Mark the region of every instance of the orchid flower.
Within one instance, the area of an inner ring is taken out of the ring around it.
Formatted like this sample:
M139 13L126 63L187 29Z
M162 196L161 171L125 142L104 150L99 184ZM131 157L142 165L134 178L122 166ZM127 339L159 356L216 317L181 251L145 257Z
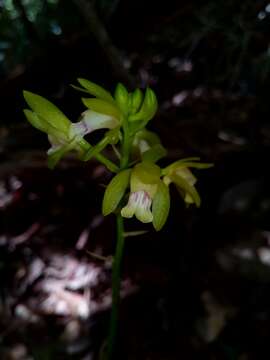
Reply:
M148 223L153 221L153 215L151 211L151 207L154 196L155 197L160 179L160 169L157 165L150 163L144 162L139 164L134 167L131 173L130 182L130 193L127 205L121 209L121 214L123 217L130 218L135 215L137 219L144 223Z
M165 223L168 215L170 203L168 188L160 179L161 169L153 163L144 161L136 165L131 169L124 170L115 176L109 184L106 189L103 201L103 214L107 215L112 212L115 211L128 187L130 187L130 192L127 204L121 209L121 215L126 218L130 218L134 216L140 221L144 223L151 223L152 221L156 230L160 230Z
M111 142L115 143L116 136L111 134L105 135L102 145L98 144L98 148L92 147L90 145L83 137L90 132L96 129L106 127L110 129L114 128L116 124L116 119L106 113L107 107L104 114L89 110L85 112L81 121L77 123L72 123L56 106L46 99L40 96L24 90L24 96L26 101L32 110L26 109L24 113L29 122L36 128L46 133L51 146L47 152L49 157L48 163L50 168L53 168L63 155L72 150L76 152L80 158L84 159L86 150L89 157L88 153L91 149L91 155L99 156L102 161L102 155L96 154Z
M53 104L45 98L27 91L24 91L24 96L26 101L32 110L26 109L25 108L24 113L28 121L36 128L46 133L47 133L51 147L47 152L49 156L49 166L54 167L57 162L64 154L71 150L76 150L80 156L83 152L82 148L85 144L83 138L80 136L74 136L70 132L71 121Z
M189 168L205 169L214 166L211 164L197 162L201 159L197 157L193 157L189 158L185 158L175 162L162 170L163 180L168 187L171 183L175 184L178 191L183 198L187 206L194 203L198 207L200 206L201 202L200 196L195 187L197 179L192 173Z

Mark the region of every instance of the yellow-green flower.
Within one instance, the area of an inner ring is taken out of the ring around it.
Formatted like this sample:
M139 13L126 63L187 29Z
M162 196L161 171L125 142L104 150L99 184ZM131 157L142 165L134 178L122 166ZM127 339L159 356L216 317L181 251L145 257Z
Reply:
M90 155L97 154L97 150L101 151L103 148L111 142L115 143L116 136L111 133L105 134L104 138L97 148L93 148L82 138L87 134L97 129L104 128L113 129L119 127L119 120L115 117L120 116L118 110L114 105L99 99L88 99L93 106L92 107L105 113L101 113L93 110L88 110L84 112L81 120L76 123L72 123L56 106L46 99L36 94L24 90L24 96L26 101L32 110L26 109L24 113L29 122L36 128L46 133L51 146L47 153L49 156L49 167L54 167L61 157L71 150L76 151L79 156L83 159L89 153L84 151L91 151Z
M128 202L126 206L122 208L121 213L122 217L130 218L135 215L137 219L144 223L148 223L153 221L153 215L151 209L152 202L157 192L159 181L160 183L160 168L156 165L152 163L142 162L134 167L132 170L130 180L130 193Z
M169 166L162 170L163 180L168 187L171 183L175 183L177 189L187 205L194 204L198 207L200 206L201 202L200 196L195 187L197 179L192 173L189 168L194 168L203 169L208 168L214 166L211 164L197 162L201 159L195 157L187 158L177 161Z
M102 209L104 215L108 215L117 209L128 187L130 188L129 198L127 203L121 210L121 215L126 218L130 218L134 216L140 221L144 223L151 223L152 221L154 227L157 231L161 229L165 223L168 216L170 204L170 200L168 188L160 178L161 170L158 166L152 163L144 161L138 164L132 169L123 170L113 178L107 187L104 196Z
M83 151L81 146L85 145L82 136L78 135L76 136L70 131L72 123L56 106L46 99L36 94L24 90L24 98L32 110L26 109L25 108L24 113L28 121L36 128L44 132L48 135L48 139L52 147L48 150L49 160L49 166L53 167L65 153L71 150L75 150L81 155Z

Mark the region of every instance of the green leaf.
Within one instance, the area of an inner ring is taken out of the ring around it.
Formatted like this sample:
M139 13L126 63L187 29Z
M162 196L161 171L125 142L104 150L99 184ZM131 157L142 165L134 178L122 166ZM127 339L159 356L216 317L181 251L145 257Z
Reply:
M153 225L156 231L159 231L163 227L166 222L169 213L170 205L170 198L169 189L167 185L165 185L163 181L160 181L157 191L157 192L153 200L152 208L153 220Z
M119 109L114 105L111 103L100 99L82 98L82 102L83 102L85 106L94 111L100 113L111 116L117 119L120 119L121 117L121 113Z
M114 100L112 96L109 92L99 85L95 83L88 80L81 78L79 78L77 79L81 86L87 90L90 94L96 97L104 100L110 102L114 103Z
M129 183L130 176L131 170L129 169L122 171L115 176L108 185L105 191L105 192L102 205L102 212L104 216L105 216L113 212L117 207L120 201L124 195Z
M128 113L128 110L129 94L126 88L123 84L119 83L118 83L115 90L115 94L114 96L117 104L120 110L125 113Z
M61 110L52 103L46 99L36 94L32 93L28 91L23 91L24 97L27 103L34 112L42 118L46 120L50 125L64 132L68 131L70 125L70 121L61 111Z

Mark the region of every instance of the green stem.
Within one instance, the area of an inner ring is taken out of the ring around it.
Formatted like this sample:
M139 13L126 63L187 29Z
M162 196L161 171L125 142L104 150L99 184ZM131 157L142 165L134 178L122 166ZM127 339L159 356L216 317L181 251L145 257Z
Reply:
M117 215L117 239L116 250L113 262L112 281L112 308L111 313L109 333L108 346L108 354L107 359L112 359L114 348L117 332L117 327L119 315L120 290L121 280L121 266L123 254L124 246L124 229L123 218L119 212Z
M108 168L111 172L116 173L120 170L119 169L114 163L104 156L100 154L96 154L95 157L96 159Z
M120 293L121 279L121 266L123 254L124 246L124 229L123 218L120 212L117 215L117 239L116 250L113 262L112 279L112 305L110 322L108 344L108 349L107 358L108 360L112 359L117 335L117 329L119 314ZM123 139L121 151L120 170L124 169L128 166L129 160L130 151L133 138L130 135L128 126L127 122L124 122L123 127Z
M121 152L122 153L121 156L120 167L121 169L125 169L128 166L130 153L131 146L133 139L133 138L130 134L128 127L128 124L123 123L123 130L124 130L122 147Z
M111 172L116 173L119 171L119 168L110 160L104 156L101 154L99 153L94 155L94 157L101 163L108 168ZM93 149L93 146L88 143L89 142L84 141L80 141L80 145L81 147L85 152L86 153Z

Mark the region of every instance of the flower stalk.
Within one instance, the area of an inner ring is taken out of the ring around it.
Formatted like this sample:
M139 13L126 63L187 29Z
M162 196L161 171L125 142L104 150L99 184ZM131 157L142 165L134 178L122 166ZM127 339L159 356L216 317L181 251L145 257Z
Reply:
M134 216L142 223L152 223L155 230L160 231L166 223L170 208L170 184L174 185L187 206L194 205L199 208L201 201L200 196L195 186L198 181L189 168L202 169L210 168L213 164L201 163L198 157L186 158L175 162L162 168L157 164L159 160L165 157L167 153L157 134L145 128L157 111L157 100L154 92L148 87L144 93L139 89L129 93L123 84L118 84L113 95L102 87L81 77L78 81L81 87L72 86L76 89L91 96L90 98L82 98L82 102L87 109L83 111L77 122L70 121L63 112L48 100L28 91L24 91L24 97L30 109L24 109L24 114L32 126L47 134L51 147L48 151L48 166L53 169L57 164L67 153L74 152L81 161L88 161L94 157L115 175L107 186L104 195L102 205L102 212L104 216L114 213L116 217L116 247L112 270L112 304L108 338L106 345L102 350L102 359L109 360L113 358L117 335L121 286L121 266L123 257L125 241L124 228L124 218L130 218ZM105 133L95 145L84 139L85 136L102 129L106 129ZM116 163L102 153L109 145L117 155Z
M115 344L117 336L117 330L119 315L119 311L121 279L121 267L124 250L124 242L125 244L124 235L124 223L123 218L119 212L116 216L117 232L117 237L115 255L114 254L112 273L112 304L110 320L108 340L108 349L107 358L108 360L113 358L114 348L115 350Z
M113 354L115 349L115 344L117 336L117 329L119 317L120 289L121 291L121 267L124 250L125 241L124 232L124 220L122 216L120 210L116 214L117 233L116 240L116 248L112 266L112 304L110 320L108 340L108 353L107 359L109 360L113 358ZM129 127L128 129L127 119L124 119L123 132L123 136L121 152L120 157L120 169L123 170L128 167L130 151L131 150L132 138L129 133Z

